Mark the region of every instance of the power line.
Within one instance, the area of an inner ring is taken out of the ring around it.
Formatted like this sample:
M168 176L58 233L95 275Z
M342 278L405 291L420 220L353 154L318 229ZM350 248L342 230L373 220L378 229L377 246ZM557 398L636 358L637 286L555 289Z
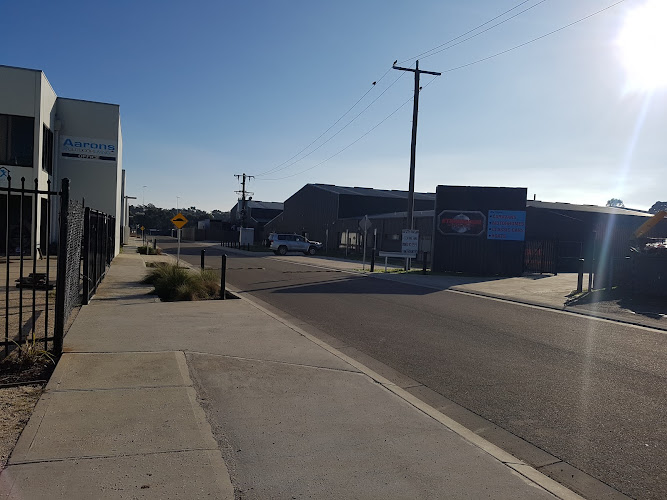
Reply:
M504 20L492 26L469 37L459 41L456 43L449 45L434 52L431 52L436 49L432 49L430 54L423 56L423 59L430 57L452 48L466 42L495 28L496 27L501 25L508 21L513 19L547 1L548 0L542 0L537 3L527 8Z
M460 35L431 49L430 49L415 56L403 60L400 64L402 64L408 61L416 59L430 56L426 54L446 46L455 41L469 34L474 32L492 22L506 15L506 14L533 0L525 0L493 18ZM478 34L480 34L513 18L528 10L529 10L547 0L542 0L542 1L515 15L507 19Z
M621 4L627 0L619 0L613 4L559 28L550 32L500 52L471 62L463 65L443 70L443 73L453 72L494 58L515 50L564 30L572 26L582 22Z
M379 84L392 69L390 66L381 77L377 81L373 82L370 88L344 113L330 126L314 140L294 155L282 163L256 175L257 176L261 176L281 170L281 167L293 160L307 150L333 128L348 114ZM308 156L307 155L291 164L286 166L286 168ZM397 81L394 81L381 95L392 86Z
M266 181L272 181L285 179L297 176L318 167L344 152L372 132L395 114L413 99L413 97L411 97L404 102L397 108L365 133L354 141L334 154L322 161L308 168L296 173L278 178L264 179L260 179Z
M286 165L284 162L280 168L276 167L264 173L274 173L288 168L308 157L317 151L333 139L344 130L371 107L379 99L404 75L400 74L397 78L360 112L334 134L315 148L300 158ZM257 177L265 174L256 174Z

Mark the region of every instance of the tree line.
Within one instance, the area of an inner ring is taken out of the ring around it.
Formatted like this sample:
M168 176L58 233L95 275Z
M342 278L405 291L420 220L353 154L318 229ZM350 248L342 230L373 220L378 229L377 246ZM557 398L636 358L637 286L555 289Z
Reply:
M130 205L129 209L130 227L135 228L143 226L147 229L162 231L169 231L175 227L170 220L179 213L182 213L188 221L187 227L196 227L199 221L207 219L214 219L229 222L230 218L230 213L217 210L210 212L198 209L194 207L175 209L177 208L161 208L149 203L145 205Z

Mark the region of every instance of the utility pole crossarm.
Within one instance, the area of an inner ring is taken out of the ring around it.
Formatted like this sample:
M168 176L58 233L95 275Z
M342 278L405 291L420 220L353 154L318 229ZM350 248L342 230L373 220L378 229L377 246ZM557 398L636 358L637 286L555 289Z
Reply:
M418 71L419 73L432 75L436 76L440 76L443 74L439 72L434 72L416 69L400 67L393 64L392 68L398 70L413 72L414 73Z

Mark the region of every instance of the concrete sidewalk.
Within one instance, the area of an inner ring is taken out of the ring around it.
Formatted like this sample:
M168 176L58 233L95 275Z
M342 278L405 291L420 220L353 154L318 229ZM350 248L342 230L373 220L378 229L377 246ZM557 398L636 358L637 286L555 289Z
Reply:
M567 489L457 423L358 362L248 300L162 303L146 293L150 288L136 283L145 271L143 259L126 246L126 253L118 255L91 305L83 307L65 340L65 352L0 478L0 498L235 498L274 498L580 498Z

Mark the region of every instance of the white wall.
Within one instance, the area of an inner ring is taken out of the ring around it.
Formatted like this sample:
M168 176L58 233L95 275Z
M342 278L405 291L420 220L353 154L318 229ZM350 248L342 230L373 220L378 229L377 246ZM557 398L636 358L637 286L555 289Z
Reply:
M122 144L119 109L117 105L59 98L56 104L58 118L61 124L58 148L58 184L64 178L70 178L70 198L79 201L84 200L87 207L116 216L116 254L119 250L120 239ZM91 159L69 158L61 156L60 147L66 137L77 137L93 139L102 142L112 142L116 144L117 161Z

